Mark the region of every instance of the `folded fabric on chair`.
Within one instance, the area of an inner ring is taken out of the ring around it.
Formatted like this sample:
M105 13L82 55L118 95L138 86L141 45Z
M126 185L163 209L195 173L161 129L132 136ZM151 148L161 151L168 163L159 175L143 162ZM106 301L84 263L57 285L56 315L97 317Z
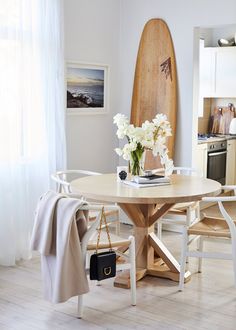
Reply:
M87 229L88 215L88 211L83 211L79 209L86 203L83 199L79 199L69 198L65 195L49 191L42 196L37 206L34 225L31 240L31 245L33 250L38 250L41 254L41 261L44 292L44 297L48 300L54 303L64 302L73 296L83 294L89 291L88 283L85 271L80 241Z

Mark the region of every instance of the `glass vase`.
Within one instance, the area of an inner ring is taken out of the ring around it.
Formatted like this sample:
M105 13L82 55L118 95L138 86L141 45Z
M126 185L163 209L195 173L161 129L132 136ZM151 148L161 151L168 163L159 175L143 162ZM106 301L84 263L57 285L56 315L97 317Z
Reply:
M129 164L130 166L130 170L131 176L138 176L143 175L144 171L145 157L145 150L143 149L137 149L131 152L130 162Z

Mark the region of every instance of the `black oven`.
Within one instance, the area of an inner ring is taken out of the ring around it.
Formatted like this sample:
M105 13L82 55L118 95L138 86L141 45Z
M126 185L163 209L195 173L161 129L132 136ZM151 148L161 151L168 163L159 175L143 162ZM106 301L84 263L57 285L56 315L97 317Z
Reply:
M227 145L226 141L225 140L220 142L214 142L208 143L208 149L207 170L207 178L209 178L219 182L223 185L225 184L226 168Z

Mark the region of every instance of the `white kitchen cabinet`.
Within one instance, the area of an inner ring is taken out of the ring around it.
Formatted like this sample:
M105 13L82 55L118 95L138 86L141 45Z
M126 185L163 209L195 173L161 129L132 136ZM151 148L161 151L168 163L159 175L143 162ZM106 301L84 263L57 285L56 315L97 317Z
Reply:
M232 185L236 184L236 140L228 140L227 143L227 150L226 169L226 184L228 185Z
M211 47L201 47L200 49L199 70L199 78L200 84L199 86L200 98L207 97L211 97L215 95L215 75L216 53L215 48Z
M205 177L207 176L207 143L203 143L197 145L194 151L193 160L194 158L194 168L196 168L200 170L202 173L204 178Z
M215 69L216 67L215 79L216 83L215 88L215 92L216 96L225 97L235 97L236 95L236 47L225 47L223 48L217 48L216 55L216 64Z
M200 47L199 74L199 83L200 99L204 97L236 97L236 47Z

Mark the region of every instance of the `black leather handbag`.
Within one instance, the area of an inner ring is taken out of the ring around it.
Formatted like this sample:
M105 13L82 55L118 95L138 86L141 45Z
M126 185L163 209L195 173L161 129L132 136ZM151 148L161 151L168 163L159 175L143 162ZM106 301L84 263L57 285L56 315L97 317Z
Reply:
M100 281L108 278L115 277L116 273L116 254L114 250L112 250L112 248L109 231L104 210L104 206L102 209L100 221L100 226L99 226L97 242L96 251L91 257L90 260L90 280L96 280ZM104 221L105 226L107 235L109 243L109 251L98 253L98 250L101 232L102 228L102 223L104 219Z

